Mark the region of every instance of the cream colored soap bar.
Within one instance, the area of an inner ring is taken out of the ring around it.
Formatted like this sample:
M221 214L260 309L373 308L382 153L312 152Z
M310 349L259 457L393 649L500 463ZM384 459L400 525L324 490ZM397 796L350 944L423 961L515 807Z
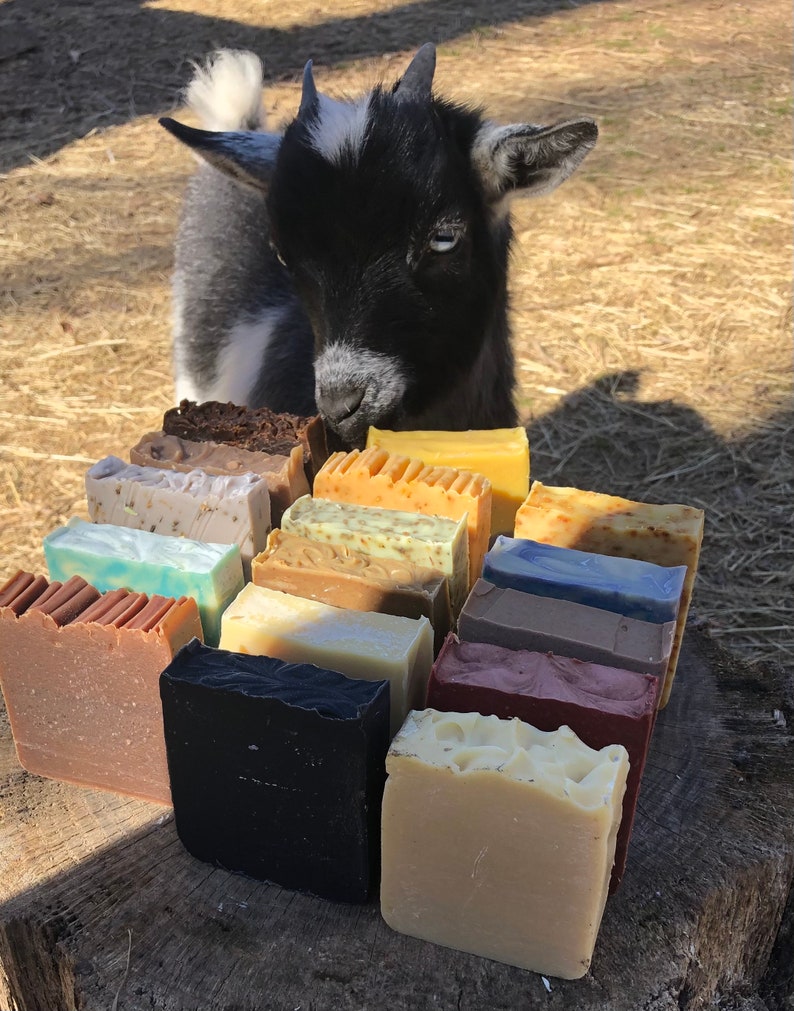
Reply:
M448 466L483 474L491 483L492 495L491 534L512 532L516 511L527 495L529 488L529 449L526 431L522 428L451 432L424 431L394 432L370 427L366 447L378 446L390 452L418 458L429 466Z
M481 475L446 466L430 466L419 460L395 454L374 446L363 451L339 452L332 454L315 477L314 496L330 500L445 517L456 521L466 515L468 528L469 570L469 589L479 577L490 534L492 502L490 482Z
M457 521L444 518L394 510L363 506L304 496L284 513L281 525L284 530L312 540L339 545L376 557L396 559L439 571L448 578L452 611L457 616L468 594L468 544L466 515Z
M549 734L522 722L472 713L444 713L431 709L410 713L387 754L387 782L383 798L381 912L388 925L402 933L548 975L571 979L583 977L590 964L606 900L629 762L626 750L618 744L596 751L583 744L567 725Z
M391 733L396 733L410 709L423 703L433 660L433 628L426 617L415 619L371 612L352 611L252 584L246 585L222 616L220 648L241 653L264 655L294 663L311 663L352 677L370 681L385 679L390 683Z
M516 516L515 537L528 539L600 554L637 559L665 566L687 565L673 645L660 696L659 708L667 704L671 691L696 575L704 527L704 511L687 505L642 503L615 496L572 488L547 487L536 480Z

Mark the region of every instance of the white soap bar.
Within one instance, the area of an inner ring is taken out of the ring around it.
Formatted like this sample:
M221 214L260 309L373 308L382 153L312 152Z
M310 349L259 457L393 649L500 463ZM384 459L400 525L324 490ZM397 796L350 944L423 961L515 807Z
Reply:
M183 536L210 543L237 544L240 548L246 578L250 579L252 557L264 549L270 527L270 500L266 480L250 472L236 475L210 475L200 469L183 472L126 463L117 457L108 456L87 470L85 480L89 515L94 522L114 524L172 536Z
M354 611L252 584L246 585L222 615L220 648L236 652L268 656L289 662L310 663L353 677L371 681L384 679L389 681L392 736L398 730L409 710L423 703L433 660L433 630L427 617L416 619L372 612Z
M549 975L578 979L589 967L606 899L629 764L626 749L617 744L597 751L586 746L567 725L548 734L516 719L506 720L474 713L449 713L428 709L410 713L389 749L382 815L382 916L391 927L406 934Z

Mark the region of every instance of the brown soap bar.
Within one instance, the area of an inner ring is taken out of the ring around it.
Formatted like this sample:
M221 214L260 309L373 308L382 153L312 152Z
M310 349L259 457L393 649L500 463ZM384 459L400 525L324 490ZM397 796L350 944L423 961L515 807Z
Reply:
M452 625L448 581L442 573L396 559L374 558L341 545L318 542L276 529L269 534L267 548L253 559L252 582L258 585L357 611L373 611L411 618L428 617L434 629L435 653L439 650Z
M613 893L622 879L640 785L656 713L660 679L653 676L539 652L509 649L484 643L462 642L450 633L434 665L428 687L427 707L448 712L476 712L505 719L517 718L546 733L567 725L585 744L596 750L619 743L627 749L630 764L609 890Z
M600 608L498 587L480 578L473 588L459 616L458 633L461 639L476 642L483 642L514 649L548 652L577 659L652 675L663 678L668 666L676 625L674 621L660 624L631 618Z
M161 803L171 803L159 695L159 675L183 644L203 634L196 604L192 597L178 599L117 589L102 594L78 575L61 584L20 571L0 589L0 680L20 764L32 773L85 786L93 786Z
M276 413L266 408L253 409L231 403L209 401L199 404L183 399L178 406L167 411L163 419L164 433L199 442L208 441L227 444L251 451L288 456L295 445L301 445L306 473L310 483L328 456L325 428L320 416L298 416L286 413Z
M197 468L211 475L239 475L248 471L262 476L267 482L271 506L271 524L276 527L280 522L282 515L291 504L310 491L303 463L302 447L293 446L288 455L276 455L251 451L209 441L196 442L160 432L146 434L130 451L131 463L142 466L151 466L187 472Z

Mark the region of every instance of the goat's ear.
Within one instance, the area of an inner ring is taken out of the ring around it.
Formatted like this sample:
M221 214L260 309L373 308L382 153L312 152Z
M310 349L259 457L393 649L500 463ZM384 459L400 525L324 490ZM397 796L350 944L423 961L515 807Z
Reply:
M598 132L595 122L589 119L578 119L546 127L523 124L504 126L486 122L479 130L472 149L472 159L490 198L497 199L517 191L523 191L533 196L539 196L551 191L567 179L577 168L596 143Z
M243 184L262 192L267 190L275 164L282 135L261 132L241 131L215 132L192 128L169 118L162 118L158 121L166 130L193 150L211 165Z

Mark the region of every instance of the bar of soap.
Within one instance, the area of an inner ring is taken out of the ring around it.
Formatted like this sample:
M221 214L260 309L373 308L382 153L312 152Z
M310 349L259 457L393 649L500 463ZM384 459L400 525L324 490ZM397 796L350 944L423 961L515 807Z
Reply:
M244 582L239 546L206 543L186 538L179 538L108 524L94 524L73 517L67 525L56 529L44 538L44 553L51 579L64 581L73 575L80 575L101 591L123 587L142 593L177 597L190 596L197 601L206 643L217 646L222 611L241 589Z
M430 622L424 617L414 619L372 612L353 611L248 583L223 614L220 647L242 653L271 656L292 663L307 662L357 678L390 681L392 735L398 730L408 711L424 699L433 658L433 637Z
M244 573L250 579L252 556L264 549L270 529L270 500L266 481L251 472L234 475L210 475L199 469L184 472L129 464L114 456L109 456L90 467L85 476L88 510L92 521L148 530L157 533L215 543L236 543L240 549Z
M485 558L482 577L497 586L576 602L594 607L598 607L639 620L664 623L676 620L686 571L686 566L665 567L638 560L602 555L529 540L499 536Z
M376 886L379 863L379 817L389 736L388 685L383 681L357 681L307 663L289 664L272 658L240 655L190 642L164 670L160 680L166 744L177 833L191 855L215 865L335 901L365 902Z
M516 719L505 720L473 713L442 713L429 709L411 713L387 753L387 780L383 798L381 912L388 925L402 933L548 975L571 979L583 976L590 964L606 899L628 767L627 751L618 744L596 751L583 744L567 726L548 734Z
M436 570L448 578L452 611L455 616L459 613L468 592L468 545L466 516L457 521L407 512L337 502L306 496L294 504L282 517L282 529L312 540L341 545L376 558L389 558Z
M526 498L529 490L530 455L526 431L520 427L511 429L475 430L460 432L418 431L406 432L394 432L370 427L367 439L367 447L378 446L390 452L416 458L431 466L449 466L484 475L490 482L492 490L491 534L512 532L517 509Z
M488 643L513 649L548 652L577 659L656 676L663 681L668 667L675 629L675 622L658 623L638 620L605 609L499 587L481 578L476 583L459 616L457 630L460 638L467 641Z
M433 466L373 446L363 451L339 452L332 454L315 477L314 496L331 500L445 517L456 521L466 514L468 523L469 587L473 585L480 573L490 537L492 498L490 482L481 475L446 466Z
M660 707L666 705L671 691L696 575L704 528L704 511L687 505L642 503L614 496L571 488L548 487L536 481L516 517L515 536L611 555L632 558L667 566L685 565L687 569L677 620L675 639L660 700Z
M517 718L547 733L567 724L586 745L596 750L615 744L625 746L630 762L610 883L610 893L616 890L623 876L640 785L655 720L660 681L657 677L545 653L510 649L483 643L463 642L450 633L434 665L428 687L427 707L443 711L476 712L505 719Z
M34 774L167 804L171 802L159 694L159 674L182 645L203 633L194 599L151 596L120 589L101 594L78 575L61 584L20 571L0 589L0 679L20 765Z
M289 455L270 455L211 442L193 442L158 432L145 435L130 451L130 459L133 464L186 472L198 468L211 475L239 475L249 471L266 479L270 496L272 526L278 525L284 512L291 504L310 490L303 464L302 449L295 445Z
M265 407L251 408L231 403L209 401L199 404L183 399L178 406L165 412L163 420L163 431L167 434L197 442L208 441L232 445L250 451L289 456L296 445L301 448L305 470L310 483L328 456L325 428L320 416L299 416L287 413L277 413Z
M376 559L343 546L313 541L277 529L270 533L266 548L252 562L252 581L257 585L353 610L373 611L413 618L428 617L434 629L434 652L438 651L452 626L448 584L446 577L433 570L419 567L409 562L385 558Z

